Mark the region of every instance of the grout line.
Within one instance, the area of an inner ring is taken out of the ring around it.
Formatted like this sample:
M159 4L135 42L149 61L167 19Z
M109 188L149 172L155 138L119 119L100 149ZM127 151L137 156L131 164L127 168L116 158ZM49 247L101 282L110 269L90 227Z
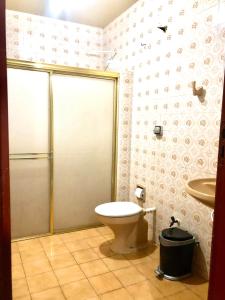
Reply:
M48 257L42 244L39 239L40 238L36 238L40 244L44 252L48 262L53 273L59 285L59 282L57 276L55 274L51 264ZM27 281L27 277L33 277L31 276L26 276L26 274L24 270L25 275L28 288L28 291L29 289L31 299L33 298L31 292ZM51 287L53 288L48 288L43 290L39 292L36 293L40 293L50 289L54 288L56 287ZM45 273L49 273L51 271L45 271L47 272L43 272L39 274L35 274L37 275L40 275ZM59 286L60 288L65 299L66 299L66 298L62 290L60 284Z
M66 300L66 297L62 289L62 285L60 283L52 266L50 261L49 256L48 256L44 246L41 242L39 237L35 238L32 240L37 240L43 250L43 251L53 273L58 283L58 285L62 293ZM32 295L28 284L27 277L33 277L31 276L27 276L24 267L24 263L21 256L21 252L26 250L20 250L19 245L17 245L18 249L18 253L20 257L21 261L21 266L22 266L25 277L25 278L29 293L29 295L32 299ZM62 243L63 244L58 244L66 247L66 248L72 256L75 262L79 268L81 272L82 272L89 283L90 285L90 281L89 281L87 276L86 275L81 269L78 262L76 260L72 253L68 248L65 243L64 240L60 239ZM102 235L98 232L98 235L89 238L96 238L94 237L104 236ZM38 275L50 272L51 271L47 271L45 272L43 272L35 275ZM94 248L98 247L96 245L93 247L91 247L87 249L93 249L91 250L94 251L93 248ZM97 255L99 260L100 260L104 263L97 253L95 254ZM39 292L42 292L50 289L52 288L49 288L47 289ZM89 239L87 238L83 238L79 240ZM108 269L107 265L106 268ZM98 295L97 292L96 295ZM59 255L61 255L60 253ZM75 282L77 282L76 280ZM95 292L95 289L94 290Z
M75 258L72 253L75 252L77 251L75 251L71 252L68 248L67 246L67 250L68 249L70 254L72 255L74 259L77 264L77 265L82 273L84 274L85 278L79 280L64 284L64 285L69 284L74 282L78 282L85 279L88 280L88 284L89 283L96 294L97 295L98 295L95 290L92 286L86 275L82 270L79 265L79 264ZM83 250L87 250L85 249L80 249ZM61 289L62 291L62 288L60 284ZM65 299L67 299L66 296ZM66 247L66 242L65 245ZM88 249L90 249L89 247ZM63 242L64 244L64 241ZM64 296L64 293L63 294Z
M50 265L52 271L58 283L58 285L61 291L64 298L67 299L64 293L59 281L57 275L56 277L56 273L55 273L50 261L48 255L47 257L47 253L46 255L47 259Z
M68 250L69 252L72 256L74 260L77 264L77 265L82 273L83 273L85 277L88 281L91 286L92 286L86 275L82 270L79 265L80 265L76 260L72 253L77 251L75 251L71 252L66 245L66 241L65 243L64 240L61 239L63 244ZM66 297L63 291L62 286L59 281L57 276L50 262L49 258L46 253L46 255L48 260L50 264L52 270L56 278L63 295L65 298L66 300ZM64 284L64 285L80 281L85 279L81 279L79 280L74 281L67 283ZM81 240L85 240L88 238L81 238L83 239L79 239ZM98 254L96 252L96 255L100 258ZM92 287L94 291L96 290ZM98 295L97 292L96 295ZM92 248L94 248L93 246ZM89 247L88 249L90 249ZM81 250L83 250L82 248Z
M17 251L20 251L18 253L20 257L21 261L21 266L23 270L25 277L24 278L14 279L12 279L12 283L14 280L18 280L23 279L27 282L26 283L28 290L30 298L31 298L31 295L29 286L27 280L27 278L24 267L21 255L20 250ZM13 266L12 264L12 268L13 270ZM18 248L19 249L19 245Z
M137 264L132 263L132 260L127 259L126 256L122 255L126 261L130 262L130 266L122 267L119 268L115 270L110 270L108 266L106 264L103 259L108 257L110 258L116 255L100 257L99 254L94 251L94 248L99 248L99 244L98 246L89 246L91 247L86 249L92 251L96 254L98 258L93 260L82 263L78 263L73 255L75 251L71 251L67 248L66 243L61 238L62 244L58 244L64 246L68 249L70 256L71 254L74 260L74 262L78 264L77 265L82 273L83 273L85 278L74 281L61 285L53 267L51 264L49 257L45 251L43 244L40 242L39 238L37 238L46 256L51 269L58 283L58 287L59 287L62 293L66 300L66 297L61 286L66 285L74 282L78 282L85 279L89 282L90 286L92 287L96 294L99 298L104 294L112 292L120 289L123 288L130 294L127 290L127 287L133 285L137 284L141 282L147 281L155 287L159 292L163 297L163 295L161 292L158 287L157 287L146 277L144 273L143 273L137 269ZM113 274L120 283L121 287L107 292L102 294L98 294L94 287L91 283L89 279L91 278L100 276L109 273ZM114 272L119 271L117 270L127 269L131 267L134 267L137 272L143 276L144 276L144 279L135 283L130 284L128 285L124 285L116 275ZM95 261L98 260L102 262L108 270L107 272L106 272L89 277L83 272L80 266L80 265L91 262ZM25 276L25 278L30 296L32 296L30 292L29 286L27 282L27 277L33 277L31 276L26 276L26 274L24 268L24 264L22 260L21 253L20 249L18 253L19 253L22 264L23 269ZM95 236L88 238L83 238L79 240L85 240L99 237L100 236L101 236L105 238L110 234L103 234L99 232L99 236ZM199 297L201 296L197 295L194 291L183 284L183 285L185 289L183 290L189 290L195 294ZM71 265L60 269L65 269L70 267L73 265ZM36 275L39 275L45 273L46 273L50 272L49 271L38 274ZM63 253L55 256L61 255L65 254ZM83 249L79 250L76 250L78 251L82 251ZM49 288L46 290L48 290L53 288ZM167 299L167 297L166 297L162 299ZM40 292L47 291L45 290L44 290ZM141 261L139 264L142 263ZM133 298L132 294L131 297Z

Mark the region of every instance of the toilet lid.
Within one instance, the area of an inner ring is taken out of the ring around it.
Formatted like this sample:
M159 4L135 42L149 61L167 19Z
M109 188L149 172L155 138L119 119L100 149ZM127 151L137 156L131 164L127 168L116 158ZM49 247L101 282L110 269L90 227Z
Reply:
M95 208L95 212L100 215L104 216L113 217L122 217L135 215L141 212L142 210L142 208L138 205L132 202L118 201L114 202L105 203L100 205L99 205Z

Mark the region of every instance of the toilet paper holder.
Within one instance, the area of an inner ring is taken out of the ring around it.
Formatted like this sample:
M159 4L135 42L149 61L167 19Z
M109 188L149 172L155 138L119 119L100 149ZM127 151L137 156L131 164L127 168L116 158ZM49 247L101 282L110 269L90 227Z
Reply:
M144 187L141 185L137 185L135 191L135 193L134 193L137 199L140 200L145 201L145 197L146 193L145 187Z

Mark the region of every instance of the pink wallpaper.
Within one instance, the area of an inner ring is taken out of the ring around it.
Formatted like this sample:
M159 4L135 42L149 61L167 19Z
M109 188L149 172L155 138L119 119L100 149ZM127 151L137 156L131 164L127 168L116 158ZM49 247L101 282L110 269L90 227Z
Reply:
M110 24L104 30L104 49L115 49L117 55L111 62L106 54L105 61L110 61L109 69L122 72L127 70L131 71L132 83L131 115L132 121L128 118L131 128L130 168L128 172L130 178L129 195L122 195L136 202L134 191L137 184L145 185L147 194L145 206L157 206L156 231L157 237L160 230L168 226L170 218L173 215L181 220L181 226L197 236L200 243L195 261L195 266L202 275L207 277L209 268L212 227L210 215L212 210L194 199L185 192L185 184L190 179L216 176L217 155L223 80L225 49L225 27L216 27L216 21L218 6L218 1L196 1L164 0L156 1L140 0L128 10ZM202 104L197 97L192 95L191 82L195 80L198 86L203 86L206 92L205 100ZM156 138L153 133L153 128L155 124L163 126L164 133L162 138ZM168 29L166 34L156 28L160 26L168 25ZM150 227L149 235L152 235L152 217L148 216ZM120 183L119 188L125 192L125 188ZM127 152L123 151L124 160L127 156Z

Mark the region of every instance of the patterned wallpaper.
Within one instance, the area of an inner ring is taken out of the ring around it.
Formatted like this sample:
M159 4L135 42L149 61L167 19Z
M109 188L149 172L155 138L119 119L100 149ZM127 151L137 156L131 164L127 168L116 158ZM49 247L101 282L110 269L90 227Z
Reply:
M212 222L210 218L211 209L198 202L186 193L184 187L187 180L202 177L216 177L217 156L225 54L225 27L216 25L218 5L217 0L192 0L188 1L174 0L140 0L104 29L98 28L15 12L7 10L7 57L42 62L68 65L86 68L103 69L108 65L108 70L120 71L121 77L119 91L118 185L117 200L131 200L135 202L134 191L137 184L145 185L146 189L146 201L143 206L157 206L156 229L156 237L162 228L167 227L171 215L180 219L182 227L195 234L200 242L194 265L203 276L207 277L209 268L212 227ZM195 79L198 86L203 86L206 92L205 101L201 103L198 98L192 95L191 83ZM163 126L164 133L162 138L156 138L152 131L155 124ZM101 49L115 51L115 56L100 53L95 51ZM151 236L154 226L151 215L148 215ZM168 29L165 34L156 27L167 25Z
M157 206L156 228L157 236L162 229L168 226L171 215L179 218L182 226L196 236L201 243L196 254L195 267L203 276L207 277L209 268L212 228L212 222L210 216L212 210L197 201L185 192L185 183L191 179L216 176L217 156L222 94L225 50L225 27L216 25L216 20L218 5L216 0L189 1L171 0L161 0L157 1L141 0L106 27L104 31L104 49L115 49L117 54L113 60L109 60L109 56L105 55L105 62L109 63L109 70L131 71L132 83L132 98L130 107L132 120L128 117L128 121L131 125L131 136L130 169L128 173L130 177L129 196L123 195L135 202L134 191L137 183L146 187L146 201L143 206ZM203 86L206 92L204 103L200 102L198 97L192 95L191 82L195 80L198 86ZM153 125L162 125L164 133L162 138L157 138L153 133ZM167 33L163 32L156 27L168 25ZM125 150L123 153L126 160L128 154ZM154 223L149 220L151 231ZM121 183L120 188L125 189ZM151 216L147 217L152 220Z
M103 64L102 51L101 53L103 42L103 28L88 26L80 24L53 19L14 11L6 10L6 24L7 46L7 57L9 58L61 65L67 65L84 68L101 69L103 68Z

